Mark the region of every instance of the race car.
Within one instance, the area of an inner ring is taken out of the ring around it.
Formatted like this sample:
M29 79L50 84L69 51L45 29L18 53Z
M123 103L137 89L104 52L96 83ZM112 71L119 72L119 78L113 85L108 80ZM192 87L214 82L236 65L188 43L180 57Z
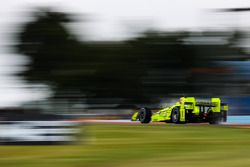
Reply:
M211 98L211 101L198 101L193 97L181 97L180 100L176 104L169 107L164 107L154 112L153 113L151 109L145 107L140 109L133 114L131 120L134 121L139 121L142 123L158 122L181 123L207 122L211 124L218 124L222 122L226 122L227 120L228 104L224 103L221 103L221 99L219 98Z

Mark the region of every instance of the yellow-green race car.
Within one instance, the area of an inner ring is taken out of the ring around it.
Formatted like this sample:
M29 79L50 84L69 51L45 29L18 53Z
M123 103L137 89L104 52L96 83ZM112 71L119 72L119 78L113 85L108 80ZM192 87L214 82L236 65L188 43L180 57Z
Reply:
M131 120L134 121L139 121L142 123L159 122L186 123L203 122L207 122L211 124L218 124L222 122L226 122L227 120L228 104L224 103L222 103L220 98L211 98L211 101L198 101L193 97L181 97L179 102L176 103L176 104L169 107L164 107L155 112L152 112L149 108L143 107L145 108L141 108L133 114Z

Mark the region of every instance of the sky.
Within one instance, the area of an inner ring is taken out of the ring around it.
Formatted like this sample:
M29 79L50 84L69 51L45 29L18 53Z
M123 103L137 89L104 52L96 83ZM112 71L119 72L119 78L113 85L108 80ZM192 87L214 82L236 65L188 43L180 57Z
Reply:
M250 14L246 13L242 14L226 14L214 12L214 9L232 8L239 7L250 7L250 0L9 0L0 2L0 79L0 107L11 106L17 106L25 102L32 100L37 100L45 98L49 96L49 91L45 85L31 85L13 75L18 71L26 69L22 66L29 63L25 55L17 55L10 46L16 42L13 39L13 33L19 31L18 27L23 23L32 19L29 15L30 11L37 7L53 7L59 10L79 15L79 21L68 26L73 30L78 37L83 40L120 40L132 37L137 33L149 29L157 29L166 31L179 29L186 30L198 30L206 28L220 28L240 26L241 27L250 27L250 20L248 18ZM29 86L43 87L44 92L39 89L28 89Z

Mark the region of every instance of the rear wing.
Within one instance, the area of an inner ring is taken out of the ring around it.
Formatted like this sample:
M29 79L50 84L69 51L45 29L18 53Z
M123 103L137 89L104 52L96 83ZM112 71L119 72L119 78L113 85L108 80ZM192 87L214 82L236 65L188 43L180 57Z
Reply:
M225 103L221 103L221 102L220 98L211 98L211 101L195 101L197 100L193 97L187 97L185 103L184 103L186 107L186 109L193 109L197 106L198 107L211 107L212 112L220 112L222 110L227 111L228 109L228 105Z
M221 110L228 111L229 108L227 103L221 103Z
M217 103L215 102L209 102L199 101L201 102L196 102L196 106L200 106L211 107L216 107Z

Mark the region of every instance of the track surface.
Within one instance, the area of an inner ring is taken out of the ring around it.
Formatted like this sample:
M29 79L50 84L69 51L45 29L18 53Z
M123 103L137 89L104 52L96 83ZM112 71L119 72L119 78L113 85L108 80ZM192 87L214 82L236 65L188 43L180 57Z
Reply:
M244 127L250 128L250 116L228 116L228 120L227 122L222 124L223 125L230 125ZM124 119L122 120L79 120L80 122L91 123L97 123L114 124L140 124L140 122L136 121L137 122L133 122L129 120ZM205 125L208 123L189 123L192 125ZM163 122L155 122L153 123L149 123L152 124L167 124Z

